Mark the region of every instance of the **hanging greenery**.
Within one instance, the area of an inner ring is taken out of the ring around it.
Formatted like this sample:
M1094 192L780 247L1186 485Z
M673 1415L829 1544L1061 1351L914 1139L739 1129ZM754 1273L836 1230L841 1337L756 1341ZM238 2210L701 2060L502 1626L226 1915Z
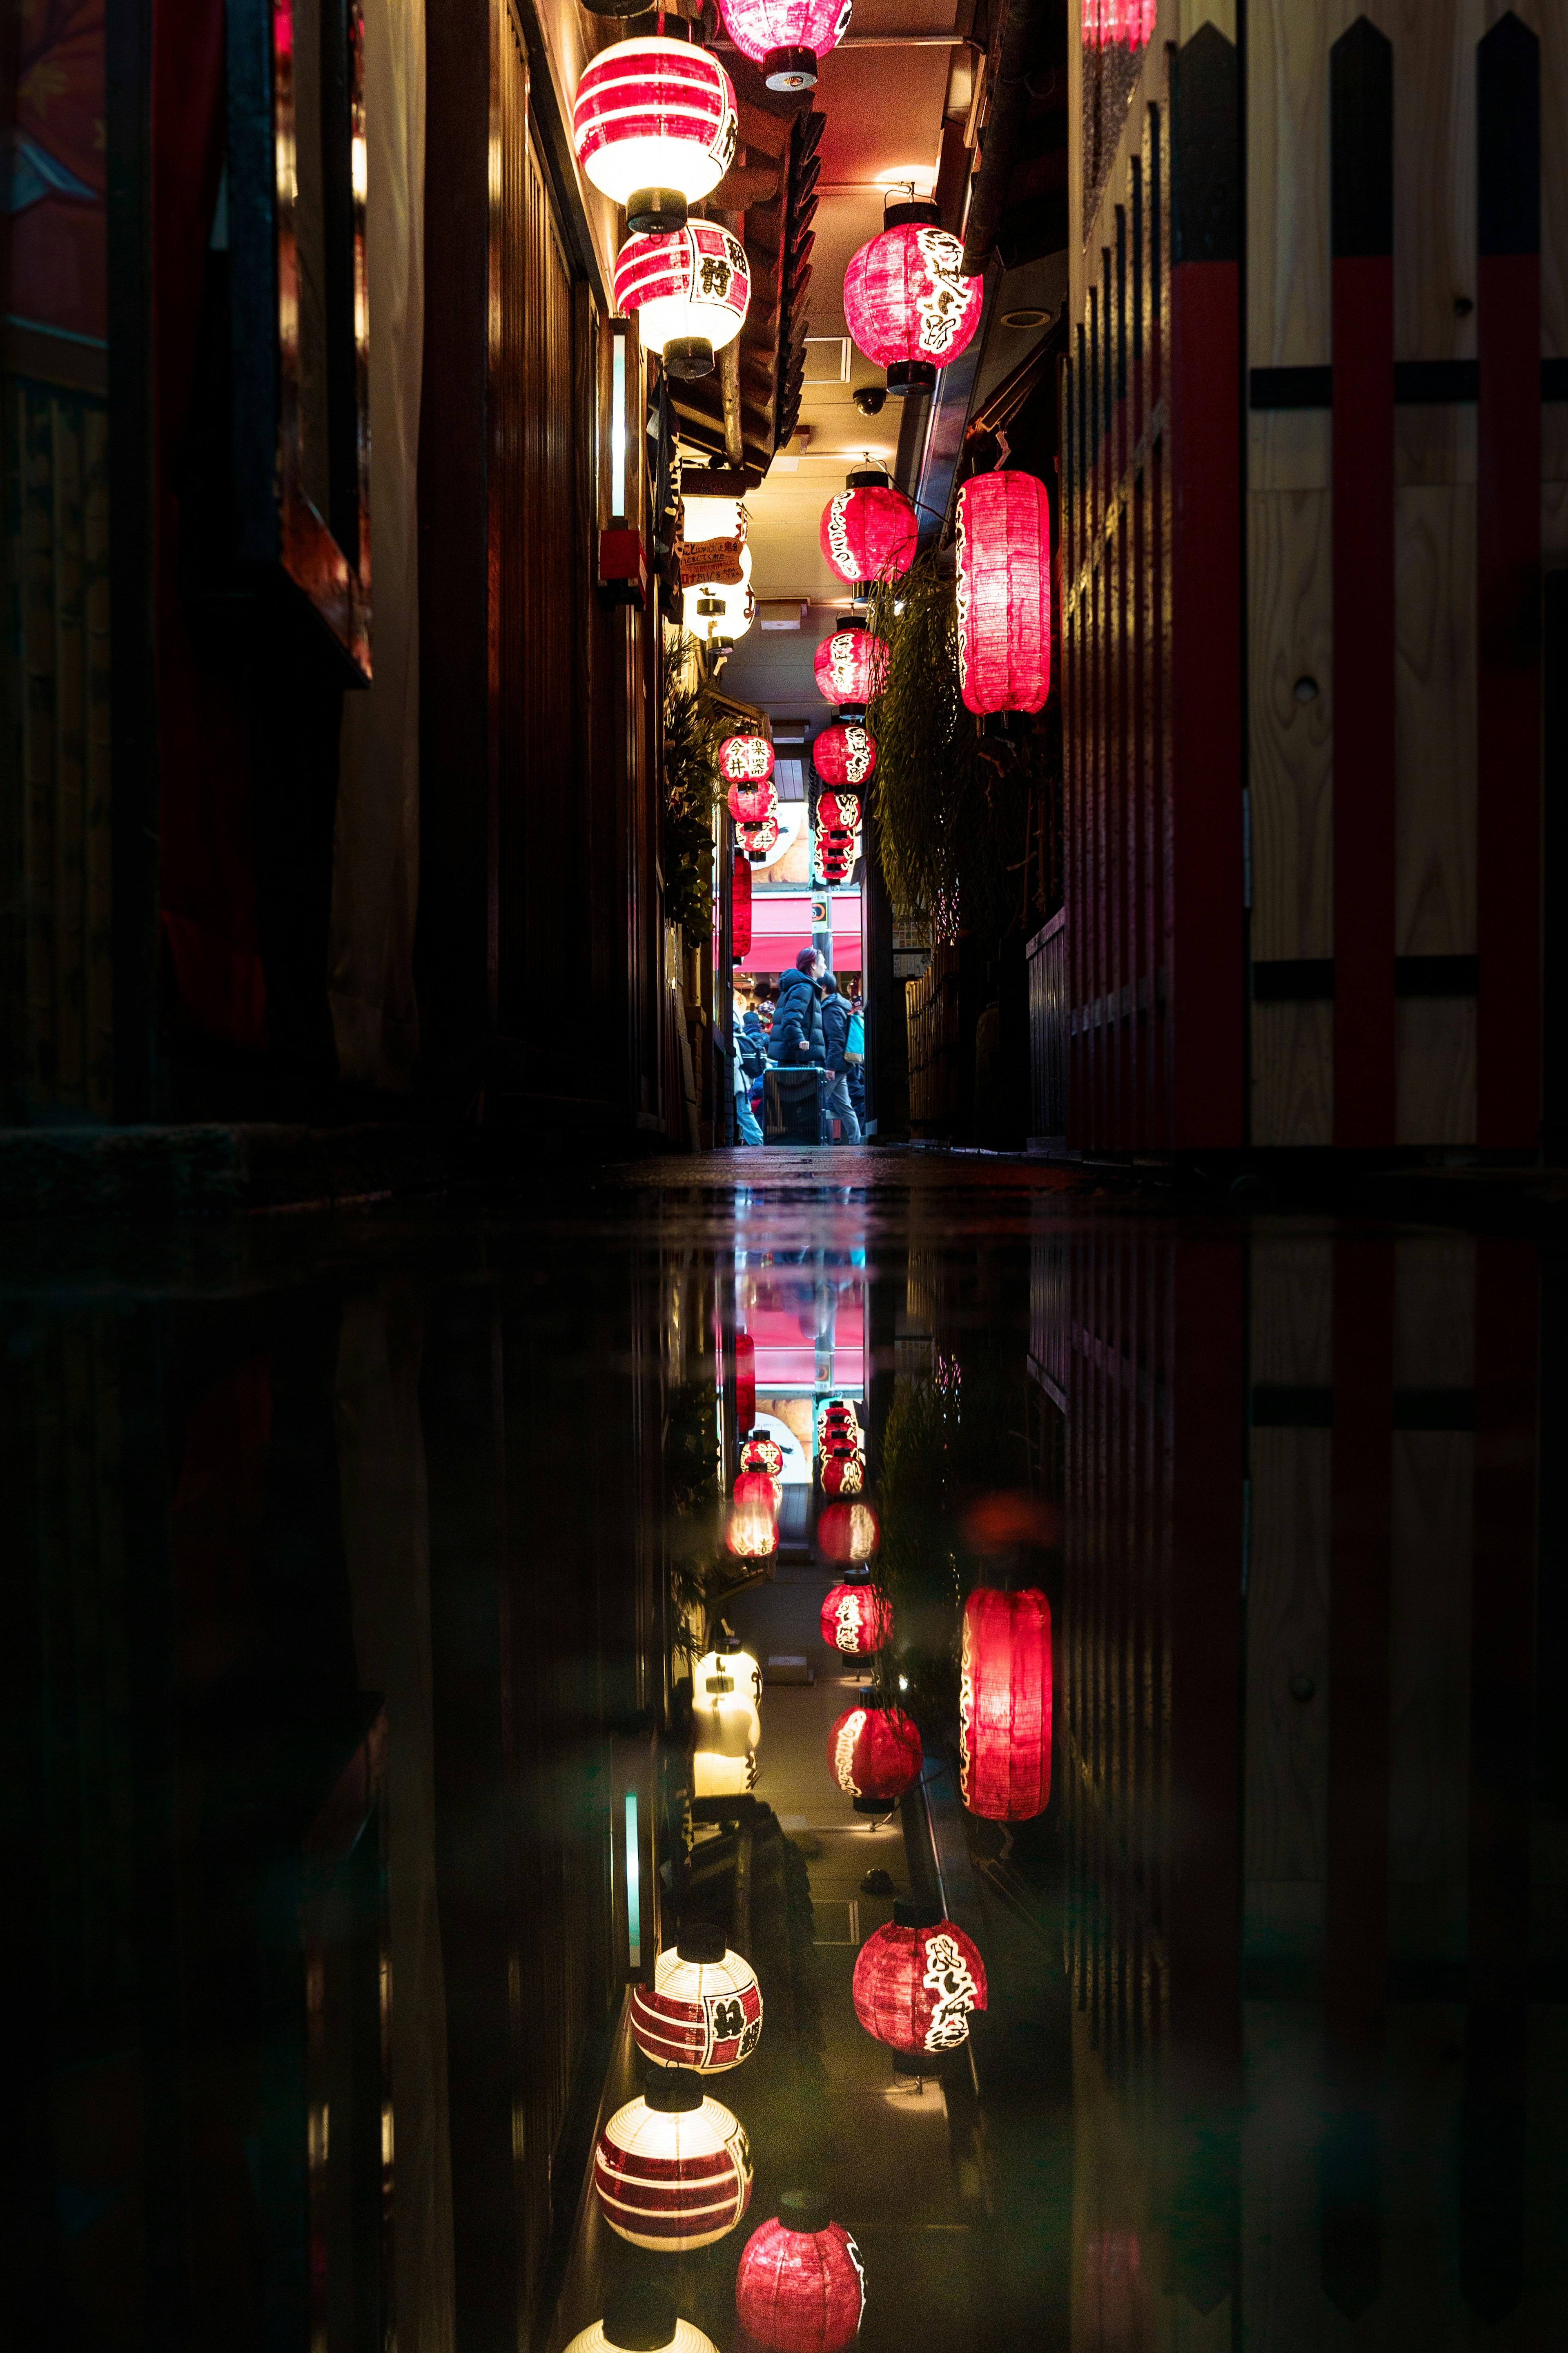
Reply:
M713 811L722 796L716 754L724 726L695 663L686 659L690 641L683 639L679 651L672 648L667 662L663 712L665 800L661 861L668 919L680 927L689 948L700 948L710 939L712 928Z

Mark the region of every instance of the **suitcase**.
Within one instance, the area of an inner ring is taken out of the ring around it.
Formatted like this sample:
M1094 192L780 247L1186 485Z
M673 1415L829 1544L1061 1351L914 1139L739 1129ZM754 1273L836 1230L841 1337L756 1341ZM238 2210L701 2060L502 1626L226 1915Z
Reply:
M770 1068L764 1082L764 1143L770 1145L816 1145L829 1142L828 1121L826 1105L829 1074L818 1065Z

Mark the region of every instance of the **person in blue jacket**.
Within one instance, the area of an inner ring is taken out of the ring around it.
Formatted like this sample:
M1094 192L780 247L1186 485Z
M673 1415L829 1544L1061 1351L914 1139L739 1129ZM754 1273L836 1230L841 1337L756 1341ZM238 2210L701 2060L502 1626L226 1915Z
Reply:
M761 1145L763 1142L763 1131L755 1118L751 1101L751 1090L753 1081L760 1079L765 1071L766 1059L758 1016L749 1009L733 1035L733 1086L738 1140L744 1145Z
M826 1097L827 1113L840 1120L845 1143L857 1145L861 1139L858 1121L849 1095L846 1053L851 1018L850 1002L838 992L836 976L829 975L825 976L821 1016L827 1066L833 1075Z
M865 1116L865 1027L863 1000L858 992L850 998L850 1016L845 1052L849 1096L858 1120L864 1129Z

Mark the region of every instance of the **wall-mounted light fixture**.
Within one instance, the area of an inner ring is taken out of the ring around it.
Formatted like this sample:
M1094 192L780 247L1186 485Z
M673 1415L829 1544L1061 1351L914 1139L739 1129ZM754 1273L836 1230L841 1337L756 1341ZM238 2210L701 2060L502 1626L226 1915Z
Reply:
M633 322L626 317L614 317L607 322L609 350L607 477L602 494L610 512L599 536L599 584L605 599L644 608L647 596L647 566L641 523L640 353L632 346Z

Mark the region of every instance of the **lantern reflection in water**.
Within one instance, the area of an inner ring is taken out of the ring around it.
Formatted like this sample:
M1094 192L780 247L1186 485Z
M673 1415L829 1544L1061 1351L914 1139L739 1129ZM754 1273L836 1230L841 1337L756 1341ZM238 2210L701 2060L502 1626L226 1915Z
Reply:
M682 2253L713 2244L742 2220L751 2198L752 2168L746 2134L731 2112L704 2094L699 2077L686 2069L656 2071L644 2094L614 2113L600 2137L595 2158L595 2189L606 2221L621 2238L655 2253Z
M984 1819L1010 1822L1031 1819L1045 1810L1050 1793L1052 1701L1052 1649L1049 1603L1044 1592L1031 1588L1015 1593L980 1588L969 1595L963 1611L959 1696L960 1794L964 1807Z
M682 1929L677 1946L658 1955L653 1987L635 1987L631 2005L631 2031L644 2055L657 2066L690 2068L702 2074L728 2072L754 2051L762 2031L763 2002L755 1974L742 1956L727 1948L722 1930L706 1922L694 1922Z
M893 1922L873 1932L858 1955L853 1976L853 1999L857 2014L866 2031L898 2052L933 2055L956 2048L969 2038L971 2011L987 2007L984 1964L974 1943L934 1905L895 1902Z
M858 2334L864 2306L864 2274L858 2246L844 2227L831 2220L826 2199L816 2192L785 2191L778 2215L753 2232L742 2255L736 2284L736 2313L751 2341L773 2353L840 2353Z

